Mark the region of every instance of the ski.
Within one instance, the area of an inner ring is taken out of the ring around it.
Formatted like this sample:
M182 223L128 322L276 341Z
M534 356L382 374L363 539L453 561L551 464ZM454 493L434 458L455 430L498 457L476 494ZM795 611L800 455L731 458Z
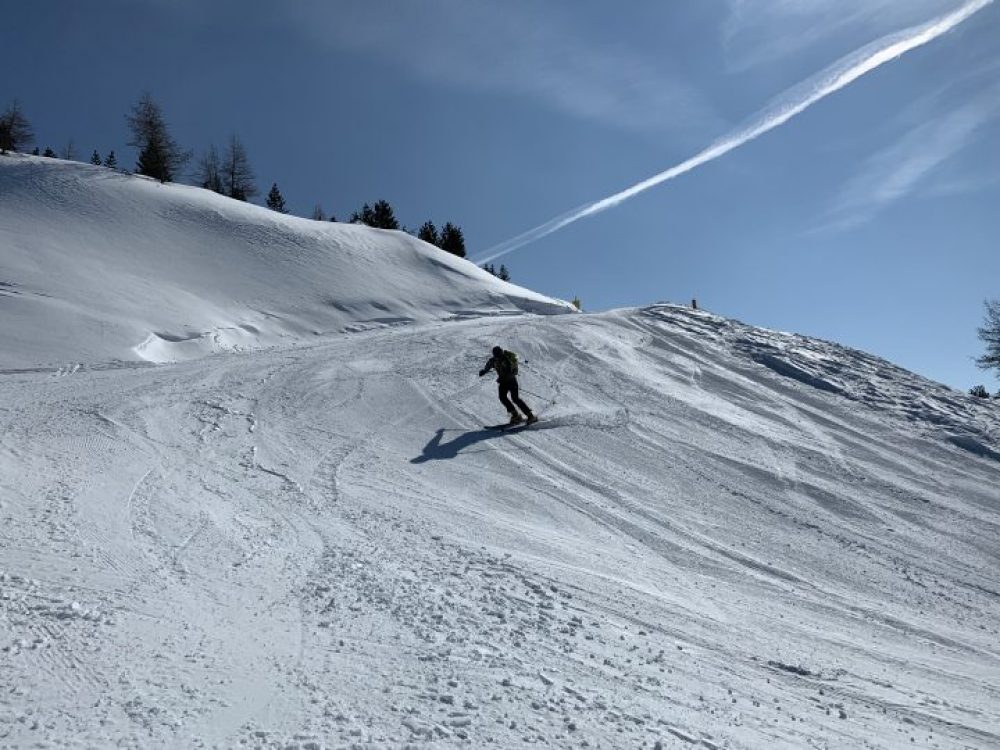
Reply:
M504 431L512 430L520 428L526 428L538 423L538 419L533 422L522 421L514 424L508 423L504 423L493 425L485 425L484 428L493 430Z

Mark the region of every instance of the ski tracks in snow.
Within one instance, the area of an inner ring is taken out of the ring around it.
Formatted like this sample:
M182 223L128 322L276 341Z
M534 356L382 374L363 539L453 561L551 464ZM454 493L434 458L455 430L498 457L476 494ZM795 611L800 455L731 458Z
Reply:
M858 744L986 747L997 744L997 560L989 539L998 525L995 464L940 439L922 420L928 412L960 425L963 406L936 392L923 413L897 408L919 384L876 398L823 346L748 331L708 314L661 307L607 316L478 320L362 333L299 349L240 354L157 368L77 372L71 379L22 372L4 376L0 469L0 645L10 687L0 698L0 744L330 746L654 746L753 747ZM523 387L555 401L537 427L509 435L480 432L485 416L499 411L493 382L474 377L493 343L521 353ZM989 446L994 423L977 412L970 427ZM416 461L436 433L453 447ZM883 366L858 358L863 373Z

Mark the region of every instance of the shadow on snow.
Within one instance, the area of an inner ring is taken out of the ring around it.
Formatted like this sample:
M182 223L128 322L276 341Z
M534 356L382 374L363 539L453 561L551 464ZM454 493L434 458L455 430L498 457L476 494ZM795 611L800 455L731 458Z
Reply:
M536 424L529 428L521 427L510 430L504 430L487 428L466 432L447 442L441 443L445 432L445 428L439 428L431 439L424 447L421 455L411 459L411 463L418 464L433 460L443 460L455 458L461 451L478 443L501 437L509 437L513 434L531 432L556 426L553 424Z

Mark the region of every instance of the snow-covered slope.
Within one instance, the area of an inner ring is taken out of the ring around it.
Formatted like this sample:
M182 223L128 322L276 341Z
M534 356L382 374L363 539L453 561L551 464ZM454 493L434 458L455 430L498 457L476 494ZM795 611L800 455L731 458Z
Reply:
M958 394L864 353L668 305L596 315L513 316L430 321L150 367L100 363L0 376L0 746L261 747L602 747L606 748L999 747L1000 735L1000 420L995 404ZM521 353L523 395L543 416L539 425L511 434L481 428L503 417L492 382L475 374L496 342ZM66 360L54 349L41 351L41 361ZM100 296L99 280L78 293Z
M59 363L144 359L154 361L186 359L214 352L308 339L322 333L468 315L568 311L570 306L496 279L475 266L401 233L290 217L188 186L168 185L99 167L51 159L13 155L0 159L0 350L4 368L19 367Z

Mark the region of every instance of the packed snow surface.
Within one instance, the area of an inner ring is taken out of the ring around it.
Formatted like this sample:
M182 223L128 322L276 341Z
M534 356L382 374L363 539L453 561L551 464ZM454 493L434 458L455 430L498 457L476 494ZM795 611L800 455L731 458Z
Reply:
M1000 741L1000 423L996 405L949 390L861 352L665 304L596 315L494 314L536 304L535 312L561 310L559 304L443 261L420 276L425 312L393 281L396 261L431 265L438 257L398 235L324 226L362 272L367 256L350 238L371 242L370 294L411 306L409 326L362 326L362 330L254 342L255 347L151 366L119 354L144 322L175 325L173 303L155 281L164 273L179 288L202 272L220 284L198 289L197 324L251 313L231 292L256 283L246 268L226 274L177 238L204 232L212 196L132 179L153 197L134 197L124 177L20 165L42 205L61 180L121 191L138 209L89 237L81 227L95 211L85 191L41 222L28 189L13 185L21 208L12 212L0 193L0 269L26 273L27 226L99 262L98 233L112 243L153 212L174 245L162 245L163 267L138 269L149 310L121 295L125 271L112 267L70 280L57 271L10 281L41 296L9 305L1 295L3 354L19 365L0 374L0 747L602 747L606 748L999 747ZM539 424L509 433L483 428L504 418L492 380L475 376L497 342L520 354L522 395L542 416ZM61 318L60 304L115 327L114 337L81 322L71 358L44 322ZM291 321L292 268L268 259L275 315ZM302 317L316 320L311 274L304 270ZM276 234L298 231L298 220L277 217ZM458 296L480 315L449 315ZM29 333L11 332L10 309Z

